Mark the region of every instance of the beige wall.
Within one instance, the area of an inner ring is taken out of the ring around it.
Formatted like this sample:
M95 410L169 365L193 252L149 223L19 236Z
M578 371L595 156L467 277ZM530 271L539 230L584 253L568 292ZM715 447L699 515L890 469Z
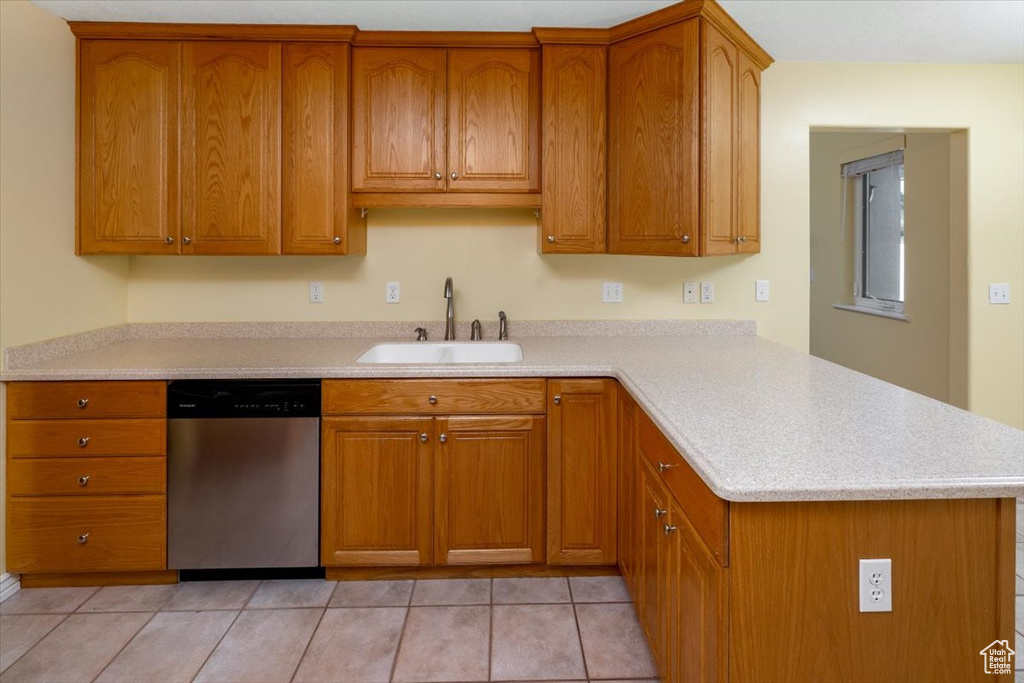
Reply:
M894 138L892 133L815 132L810 137L810 243L811 267L816 276L810 287L810 353L946 402L950 402L950 368L966 367L966 352L953 359L950 350L950 134L906 134L905 163L906 185L905 213L906 277L905 321L835 309L833 303L852 303L854 232L851 224L840 230L841 194L840 164L848 151L859 150L857 157L869 156L880 150L867 151L869 145Z
M124 258L79 258L74 255L74 142L75 42L65 22L24 0L1 0L0 5L0 211L0 349L126 321L128 260ZM3 509L0 505L0 573L4 572L3 547ZM0 402L0 426L5 410ZM0 437L0 455L5 440ZM3 489L3 479L0 475L0 494Z

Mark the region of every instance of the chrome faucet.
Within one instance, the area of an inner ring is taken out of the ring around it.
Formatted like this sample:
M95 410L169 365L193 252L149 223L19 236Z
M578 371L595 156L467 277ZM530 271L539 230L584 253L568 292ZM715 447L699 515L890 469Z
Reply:
M471 341L478 341L482 339L482 333L481 324L479 319L475 319L471 325Z
M444 291L444 296L447 300L446 315L445 341L455 340L454 308L453 297L453 281L452 277L447 277L445 282Z
M507 318L504 311L499 311L498 318L499 316L499 329L498 338L500 341L504 341L508 340Z

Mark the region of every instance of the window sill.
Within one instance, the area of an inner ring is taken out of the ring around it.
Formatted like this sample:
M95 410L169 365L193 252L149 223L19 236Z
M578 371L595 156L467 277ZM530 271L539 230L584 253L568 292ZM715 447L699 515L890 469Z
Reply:
M881 309L858 306L850 304L842 304L836 303L832 305L835 309L871 315L897 320L905 322L909 322L909 318L903 313Z

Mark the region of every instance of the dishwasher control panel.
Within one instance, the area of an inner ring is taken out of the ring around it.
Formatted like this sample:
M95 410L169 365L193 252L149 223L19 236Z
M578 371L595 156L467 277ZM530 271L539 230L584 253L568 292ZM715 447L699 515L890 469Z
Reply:
M321 386L319 380L177 380L170 383L168 389L168 419L298 417L319 417L321 413Z

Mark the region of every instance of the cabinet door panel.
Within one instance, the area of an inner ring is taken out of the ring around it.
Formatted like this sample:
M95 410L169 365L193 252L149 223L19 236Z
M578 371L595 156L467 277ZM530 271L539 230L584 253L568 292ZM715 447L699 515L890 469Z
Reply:
M179 246L178 120L179 112L180 43L159 41L101 41L82 40L80 62L79 199L79 253L177 254Z
M737 91L737 202L736 215L738 235L743 239L738 246L741 253L756 253L760 251L760 71L741 49L738 53L739 76Z
M703 250L704 255L731 254L737 252L735 211L736 207L736 172L737 164L736 115L737 49L727 38L705 22L704 27L704 47L702 56L704 67L703 92L705 112L704 147L704 181L701 189Z
M602 46L556 46L543 47L543 208L540 246L543 253L604 253L606 244L607 50Z
M446 50L431 48L353 48L353 104L352 183L354 191L441 191L445 189Z
M666 592L667 580L664 574L668 566L665 556L666 550L664 527L669 509L669 496L659 478L646 462L641 461L638 468L640 501L638 527L639 535L637 539L639 555L637 570L638 616L648 636L652 651L662 673L667 672L667 667L663 656L666 637L663 628L667 598Z
M625 389L619 385L618 390L618 438L619 478L617 495L618 503L618 545L617 550L619 567L623 577L635 598L637 594L637 558L638 514L639 506L637 481L639 456L637 452L638 442L638 408L635 402Z
M463 417L437 418L437 428L440 442L435 473L435 561L439 564L514 564L543 562L544 423L544 417Z
M692 19L615 44L610 51L610 99L609 252L662 255L694 255L698 254L699 128L699 91L698 87L699 19Z
M285 44L283 52L283 111L282 115L283 193L283 254L338 254L365 253L365 219L351 207L348 198L348 105L350 46L342 44Z
M539 54L537 50L453 49L448 52L448 190L456 192L482 192L535 191L539 189Z
M615 381L598 379L594 380L550 380L548 384L549 403L548 448L548 564L614 564L616 559Z
M191 243L182 245L185 254L272 254L280 252L280 181L281 47L280 43L204 42L184 43L183 194L184 217L183 238Z
M433 426L430 418L330 418L323 421L322 501L321 558L324 566L381 565L417 565L430 563L431 541L431 462Z

